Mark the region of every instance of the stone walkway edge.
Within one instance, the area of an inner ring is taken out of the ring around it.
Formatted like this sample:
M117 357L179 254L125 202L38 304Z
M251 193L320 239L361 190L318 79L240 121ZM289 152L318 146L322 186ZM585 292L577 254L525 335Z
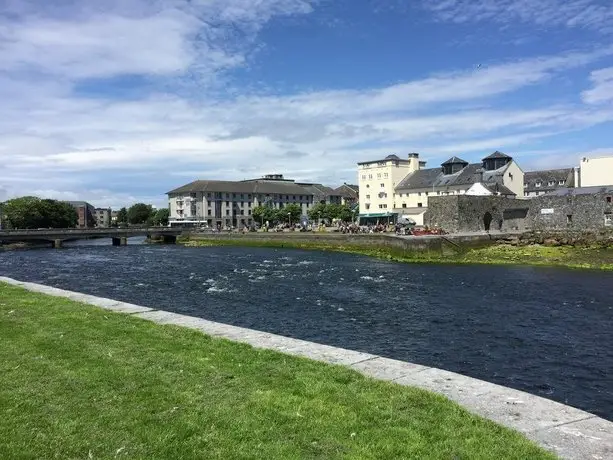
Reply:
M613 423L581 410L524 392L444 370L386 358L367 353L354 351L225 324L214 322L199 318L60 289L39 284L18 281L10 278L0 277L1 282L22 287L30 291L65 298L120 313L128 314L163 325L168 324L195 329L212 336L249 344L257 348L262 348L333 364L345 365L373 378L420 388L444 395L473 413L520 432L543 447L566 459L613 459Z

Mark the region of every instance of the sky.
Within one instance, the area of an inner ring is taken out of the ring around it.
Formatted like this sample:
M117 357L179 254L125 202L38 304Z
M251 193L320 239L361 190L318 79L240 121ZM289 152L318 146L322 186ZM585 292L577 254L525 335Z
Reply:
M27 194L69 200L86 200L96 206L117 208L141 201L164 207L167 191L197 179L243 180L275 172L300 181L321 182L333 187L357 181L357 162L416 152L433 168L454 155L475 163L497 149L511 155L524 170L577 166L581 157L613 154L613 7L611 0L104 0L0 0L0 200Z

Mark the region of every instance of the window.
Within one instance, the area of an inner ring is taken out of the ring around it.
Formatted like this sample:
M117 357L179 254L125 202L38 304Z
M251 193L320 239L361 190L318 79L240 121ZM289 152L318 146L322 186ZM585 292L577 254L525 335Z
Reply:
M406 203L402 203L402 208L406 208L407 207Z
M611 196L607 196L606 198L606 202L608 203L612 203L613 200Z
M437 195L440 195L442 193L439 191L437 191Z
M419 202L417 203L417 207L421 208L422 206L423 208L423 203Z
M229 198L229 193L227 193L225 194L227 199Z
M418 192L418 196L422 196L422 193L420 192Z
M541 187L542 183L539 181L535 183L535 187Z
M511 181L513 181L513 175L510 171L508 174L508 175Z
M604 218L604 222L605 226L613 226L613 214L611 213L605 213Z
M387 208L387 204L379 204L379 208L381 209L385 209Z
M525 183L524 185L524 189L526 189L528 186L529 185Z
M252 214L252 210L248 210L248 215L251 216Z
M230 206L230 202L228 201L226 201L226 206Z
M211 192L207 193L207 198L211 198L211 193L209 193Z
M230 214L230 210L226 210L226 215L229 216Z
M370 195L368 195L370 194L366 195L366 199L370 199Z
M366 179L366 175L364 174L361 176L362 180L365 180Z
M240 211L240 215L244 215L244 210L241 209Z
M369 174L368 179L372 179L373 178L372 174Z
M381 188L384 188L385 186L384 182L383 184L382 182L380 185Z
M212 214L212 212L209 208L208 212L208 216L211 216Z
M381 173L378 173L377 175L377 179L381 179Z
M366 186L366 188L369 188L370 187L368 183Z
M548 184L548 186L554 186L555 184L555 182L553 181L549 181Z
M428 196L429 194L429 192L425 192L425 196Z
M567 224L572 224L572 216L573 215L569 214L567 216Z
M388 178L388 173L384 173L384 178L388 179L386 178Z
M565 180L559 180L558 183L560 185L565 185L566 181L565 183Z
M365 205L365 209L368 210L370 209L370 204L368 203L366 204Z

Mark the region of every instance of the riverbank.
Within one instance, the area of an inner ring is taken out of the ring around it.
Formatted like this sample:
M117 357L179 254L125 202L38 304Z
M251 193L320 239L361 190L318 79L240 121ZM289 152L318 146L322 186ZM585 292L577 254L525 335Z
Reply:
M237 246L283 248L344 252L358 254L393 261L409 263L491 264L501 265L506 264L520 265L553 266L581 269L613 270L613 248L574 246L549 246L541 244L523 245L510 244L504 240L492 241L473 239L460 240L456 243L451 239L433 237L424 239L417 243L404 244L403 238L377 236L375 237L339 238L335 240L329 236L324 237L280 234L271 233L264 236L250 234L226 236L192 235L179 241L183 245L190 247L217 246Z
M4 417L0 418L0 457L69 458L201 458L204 451L209 458L522 458L547 459L556 458L517 433L476 416L443 397L419 389L373 380L345 367L333 366L206 336L198 332L171 326L164 326L57 297L38 294L0 282L0 396Z

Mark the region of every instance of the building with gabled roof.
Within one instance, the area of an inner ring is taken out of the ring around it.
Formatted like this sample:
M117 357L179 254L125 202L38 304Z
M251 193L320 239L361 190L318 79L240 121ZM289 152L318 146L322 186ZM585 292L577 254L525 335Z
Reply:
M524 174L524 197L533 197L553 192L559 189L565 189L575 187L574 169L568 168L566 169L558 169L534 171L529 171Z

